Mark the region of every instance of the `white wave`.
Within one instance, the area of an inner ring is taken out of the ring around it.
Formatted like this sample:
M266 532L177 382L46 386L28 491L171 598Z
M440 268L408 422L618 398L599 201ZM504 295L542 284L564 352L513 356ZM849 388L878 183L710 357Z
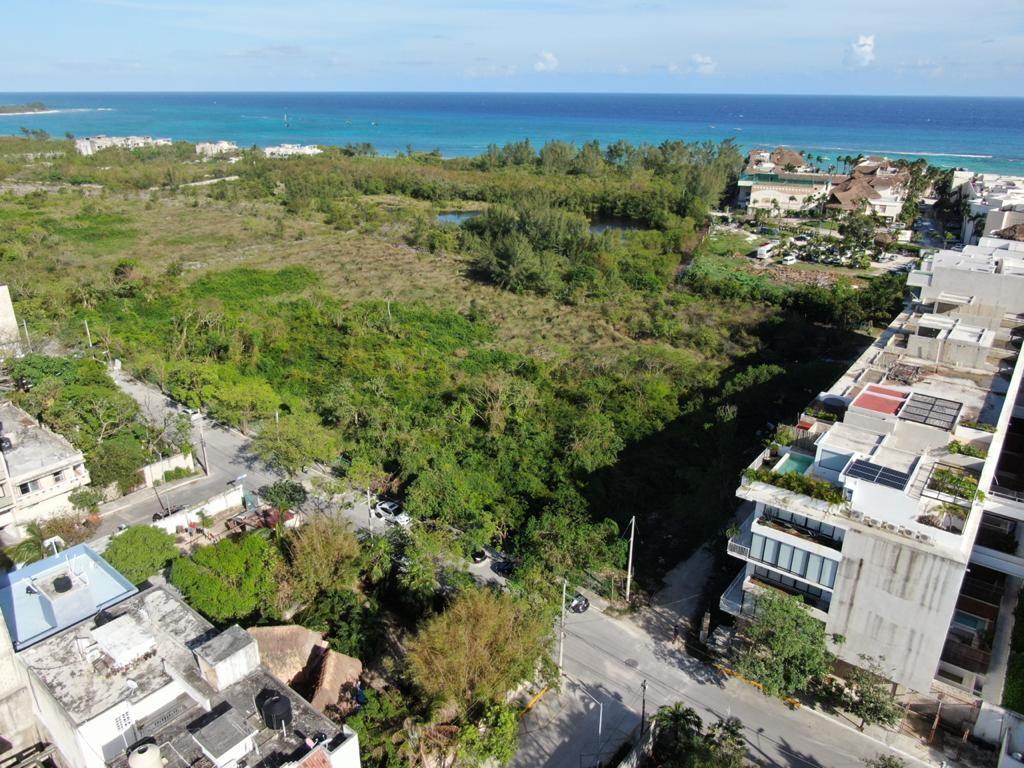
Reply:
M96 111L113 111L113 108L62 108L58 109L51 109L15 112L0 113L0 117L11 116L30 116L66 113L91 112Z
M812 147L812 149L818 149L828 151L838 151L868 153L882 155L898 155L932 157L956 157L974 159L992 159L994 155L984 154L973 154L946 152L908 151L885 149L869 149L827 146L820 147Z

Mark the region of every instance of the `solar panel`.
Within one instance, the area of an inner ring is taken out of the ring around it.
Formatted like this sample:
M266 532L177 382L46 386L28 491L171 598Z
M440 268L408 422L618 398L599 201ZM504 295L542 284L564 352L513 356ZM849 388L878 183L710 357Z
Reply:
M913 392L899 413L899 419L924 424L948 431L953 428L962 408L962 404L958 402Z
M903 491L909 481L909 474L867 461L858 459L853 462L846 471L847 476L865 480L877 484Z

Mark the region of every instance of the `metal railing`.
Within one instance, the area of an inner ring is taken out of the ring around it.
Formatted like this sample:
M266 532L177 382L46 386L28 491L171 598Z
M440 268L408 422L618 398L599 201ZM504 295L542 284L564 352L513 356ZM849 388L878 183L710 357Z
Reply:
M750 557L750 547L739 543L733 539L729 539L727 546L728 553L736 555L745 559Z
M990 486L990 494L999 498L1014 501L1014 502L1024 504L1024 491L1007 488L999 485L994 480Z

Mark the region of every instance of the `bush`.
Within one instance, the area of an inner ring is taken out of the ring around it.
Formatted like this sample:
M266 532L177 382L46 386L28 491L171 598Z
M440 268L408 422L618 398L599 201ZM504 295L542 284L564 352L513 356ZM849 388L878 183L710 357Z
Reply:
M141 583L164 568L180 554L172 536L160 529L145 525L137 525L129 528L119 535L113 538L103 555L112 566L134 584Z
M236 621L262 615L276 615L276 610L280 557L274 545L264 536L257 532L243 536L239 541L224 539L211 546L200 548L191 557L175 559L171 571L171 581L181 592L192 607L214 622Z

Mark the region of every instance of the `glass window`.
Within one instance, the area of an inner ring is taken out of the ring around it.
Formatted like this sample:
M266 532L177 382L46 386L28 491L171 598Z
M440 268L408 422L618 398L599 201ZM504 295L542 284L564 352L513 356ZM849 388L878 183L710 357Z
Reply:
M751 552L751 556L757 559L762 559L765 538L763 536L756 534L752 535Z
M836 562L829 559L823 559L820 582L825 586L830 588L834 586L835 577L837 568Z
M778 541L771 539L765 539L763 561L774 565L777 561L779 545Z
M821 556L814 554L809 554L806 576L809 581L820 582L821 567L823 559Z
M800 549L795 549L793 553L791 571L799 575L803 575L806 571L808 552Z
M780 544L778 559L777 564L780 569L788 571L791 570L791 560L793 552L793 546L786 544Z

